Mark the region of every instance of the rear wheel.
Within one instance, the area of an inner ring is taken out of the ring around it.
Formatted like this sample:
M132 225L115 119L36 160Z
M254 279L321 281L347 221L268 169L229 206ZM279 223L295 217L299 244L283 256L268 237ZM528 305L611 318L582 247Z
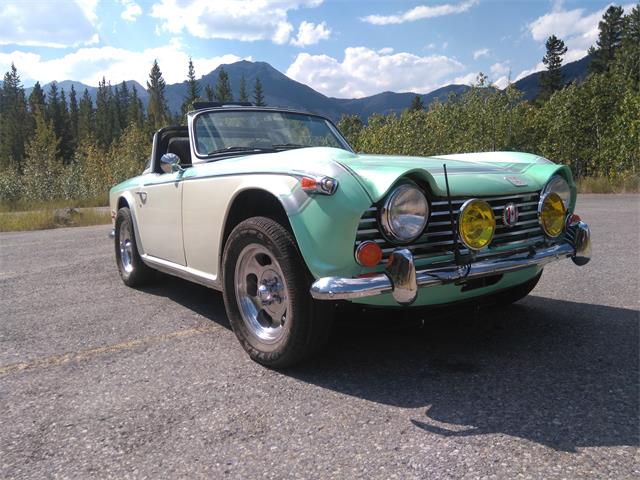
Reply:
M128 207L119 208L116 218L115 227L115 251L118 269L123 282L128 286L133 287L144 285L153 277L154 271L143 262L138 252L134 228L131 213Z
M238 339L253 360L270 367L287 367L299 362L316 352L327 341L332 321L332 309L328 303L314 301L309 294L310 278L291 234L276 221L263 217L254 217L240 223L231 233L225 247L223 258L223 274L225 307L232 327Z

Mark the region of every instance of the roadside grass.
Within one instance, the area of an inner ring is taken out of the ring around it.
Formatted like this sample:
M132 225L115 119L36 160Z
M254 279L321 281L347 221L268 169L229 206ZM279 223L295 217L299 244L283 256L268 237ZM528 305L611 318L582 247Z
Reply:
M579 193L636 193L640 193L640 176L634 175L636 176L630 176L612 179L607 177L585 177L577 180L577 188Z
M0 201L0 213L7 212L21 212L45 210L51 210L69 208L83 208L108 206L108 195L102 195L95 197L71 200L63 199L55 199L44 201L20 200L13 202Z
M0 212L0 232L25 231L49 229L62 227L81 226L86 226L108 224L111 222L110 213L107 211L97 210L89 208L70 215L60 214L60 212L64 210L47 208L39 210L12 212Z

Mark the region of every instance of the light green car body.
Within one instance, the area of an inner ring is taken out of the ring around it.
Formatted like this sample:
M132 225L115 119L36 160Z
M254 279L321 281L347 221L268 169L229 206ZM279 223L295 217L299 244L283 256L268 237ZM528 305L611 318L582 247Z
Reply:
M215 185L211 184L211 199L215 198L216 208L226 210L221 219L229 219L234 198L246 189L263 190L274 196L284 208L301 254L314 279L333 276L350 277L384 270L384 266L366 268L355 262L354 245L360 219L365 211L382 200L398 182L408 178L426 185L433 197L445 198L447 194L443 166L447 166L451 197L478 198L540 192L553 175L561 174L571 187L571 200L567 208L569 215L575 208L576 189L569 169L532 154L512 152L494 152L426 157L412 157L356 154L342 149L314 147L280 152L235 157L207 163L197 164L176 175L176 181L225 179L228 189L223 195ZM495 285L464 292L460 286L453 284L442 285L419 290L414 306L438 305L462 301L524 283L539 273L537 266L505 274ZM161 175L143 175L114 186L110 192L112 211L116 211L119 199L126 197L130 202L137 187L168 181ZM301 189L299 178L304 175L329 176L338 180L338 188L333 195L309 194ZM398 306L390 293L351 300L358 303L380 306ZM417 269L436 262L454 259L451 254L415 260ZM211 253L221 260L222 236L217 249L213 247ZM497 247L495 251L506 250L514 247ZM138 223L135 228L146 228Z

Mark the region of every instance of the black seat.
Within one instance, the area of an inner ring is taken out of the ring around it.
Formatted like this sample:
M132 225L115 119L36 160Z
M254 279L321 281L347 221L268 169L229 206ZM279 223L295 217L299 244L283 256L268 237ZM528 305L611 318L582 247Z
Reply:
M177 155L180 159L180 164L183 166L187 166L191 165L191 158L190 143L188 138L181 137L177 137L169 140L167 149L167 153L173 153Z

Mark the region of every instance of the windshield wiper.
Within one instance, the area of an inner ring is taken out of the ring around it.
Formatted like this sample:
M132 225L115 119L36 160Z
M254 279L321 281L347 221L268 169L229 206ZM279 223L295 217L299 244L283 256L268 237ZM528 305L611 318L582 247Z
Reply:
M297 144L291 143L285 143L283 144L274 144L273 143L272 148L277 149L292 149L303 148L307 148L310 146L308 145Z
M231 146L224 148L218 149L208 152L208 155L220 154L220 153L243 152L254 152L254 153L258 152L265 153L273 152L277 151L273 148L255 147Z

